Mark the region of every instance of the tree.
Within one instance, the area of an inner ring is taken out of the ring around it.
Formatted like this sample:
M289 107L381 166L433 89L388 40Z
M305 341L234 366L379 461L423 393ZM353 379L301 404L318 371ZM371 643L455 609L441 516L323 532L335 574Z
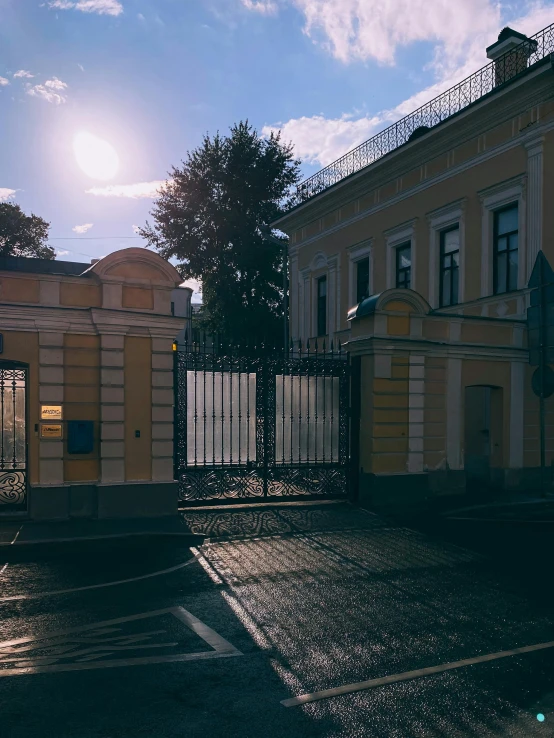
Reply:
M203 319L207 327L227 341L277 344L282 333L282 249L264 237L269 225L293 200L293 189L300 178L300 162L294 159L292 146L281 143L279 132L262 139L246 120L233 126L228 136L205 136L201 145L188 154L181 167L174 167L151 212L155 225L147 224L139 233L167 259L176 258L183 277L200 279L203 287Z
M40 217L33 214L27 216L18 204L6 202L0 202L0 256L30 257L46 259L55 259L55 250L46 245L50 224Z

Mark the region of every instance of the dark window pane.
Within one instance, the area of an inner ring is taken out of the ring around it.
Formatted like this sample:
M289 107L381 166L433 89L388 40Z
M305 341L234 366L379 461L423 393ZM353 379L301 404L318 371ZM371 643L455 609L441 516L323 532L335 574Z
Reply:
M318 279L317 290L317 332L318 336L326 335L327 329L327 279L325 276Z
M497 240L497 252L501 252L506 250L508 246L508 238L506 237L499 237Z
M518 233L514 233L509 236L509 249L512 250L517 250L518 248Z
M497 233L500 235L518 230L518 210L517 205L508 209L497 212Z
M452 295L451 304L458 304L458 284L459 272L458 268L455 268L452 273Z
M517 250L514 251L510 252L509 257L509 281L508 290L517 290L518 272L518 254Z
M453 254L452 257L453 266L457 268L459 265L459 252L457 252Z
M411 266L411 248L406 249L402 249L399 253L399 264L400 268L406 268Z
M443 243L443 252L448 253L459 250L459 229L457 226L456 228L448 231L446 231L441 234Z
M497 269L496 292L499 293L507 291L507 255L505 252L498 255L497 260Z
M358 303L362 301L365 297L369 296L369 257L356 263L356 302Z
M442 277L442 305L446 306L451 304L450 279L450 271L444 271Z

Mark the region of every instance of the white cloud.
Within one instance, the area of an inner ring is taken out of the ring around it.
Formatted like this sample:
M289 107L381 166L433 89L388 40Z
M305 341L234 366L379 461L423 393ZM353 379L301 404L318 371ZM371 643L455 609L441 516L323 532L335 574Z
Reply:
M77 65L82 72L86 71L85 70L84 66L82 64L78 63Z
M132 229L135 234L138 234L139 232L139 226L137 225L132 225Z
M0 202L5 201L14 197L16 193L16 190L8 188L4 188L0 187Z
M500 24L500 8L493 0L466 0L456 3L449 0L291 0L305 16L305 33L317 42L321 42L336 58L344 62L373 59L382 64L393 64L397 48L418 41L434 41L448 48L449 55L461 57L464 53L464 45L478 33L495 31Z
M35 76L26 70L19 70L12 76L15 78L32 78Z
M166 180L155 180L157 181L135 183L127 185L111 185L104 187L94 187L86 191L87 194L91 194L96 196L109 197L119 197L136 199L143 198L155 198L159 193L160 188L167 184Z
M68 85L57 78L55 77L45 82L45 86L50 89L56 90L60 91L66 89Z
M80 225L76 225L76 226L72 228L72 231L78 234L83 234L85 233L93 227L93 223L88 223L86 224Z
M107 14L108 15L117 16L123 13L123 6L119 0L54 0L48 4L51 9L66 10L73 9L87 13Z
M50 103L58 105L66 102L67 99L65 95L61 94L68 86L68 85L55 77L49 80L46 80L44 84L38 84L33 86L29 85L27 89L27 94L31 96L38 97Z
M142 13L138 13L137 15L137 19L142 22L146 21L145 20L145 16Z
M6 78L0 76L0 86L5 86L10 84L9 80Z
M366 116L356 119L346 115L333 119L325 118L322 114L311 117L304 117L290 120L277 126L264 126L262 130L263 135L269 136L271 130L281 129L284 141L293 141L295 148L295 152L302 160L312 164L318 163L324 166L335 160L338 156L366 140L377 130L382 123L382 118Z
M268 15L276 13L278 9L276 3L272 0L242 0L242 4L249 10L262 14L266 14Z
M487 63L485 48L495 41L502 25L509 25L523 33L532 34L552 22L553 7L539 3L531 5L527 14L515 18L511 16L505 17L490 31L477 33L466 45L463 60L443 52L442 46L437 46L434 60L431 66L436 76L436 81L398 104L394 108L357 118L353 115L345 114L337 118L327 118L322 115L294 118L282 124L264 127L262 131L265 136L272 130L281 129L284 140L293 142L296 154L308 163L326 166L391 123L407 115L461 81ZM349 6L350 0L345 0L345 5ZM336 0L328 0L332 4Z
M56 254L58 257L68 255L70 252L67 250L58 249L57 251L56 249Z
M193 290L192 301L197 304L201 302L202 294L202 283L198 280L191 278L189 278L181 284L192 289Z

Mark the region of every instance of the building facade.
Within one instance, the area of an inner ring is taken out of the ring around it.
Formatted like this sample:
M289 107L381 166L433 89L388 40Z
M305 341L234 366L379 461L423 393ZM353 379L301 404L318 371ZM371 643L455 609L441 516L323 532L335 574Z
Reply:
M290 284L290 331L293 342L340 341L349 351L360 377L359 440L360 495L373 501L424 496L481 487L521 488L536 485L539 465L539 402L532 392L526 337L527 284L540 249L554 263L554 210L549 206L554 180L554 76L551 58L553 27L530 38L506 28L487 52L492 64L299 185L299 204L272 225L289 234ZM554 403L547 400L547 462L554 456Z
M175 293L181 280L176 270L159 256L144 249L132 248L113 253L91 265L77 263L4 257L0 261L0 515L20 515L38 519L99 518L153 516L176 513L178 495L173 470L173 342L185 320L174 316Z

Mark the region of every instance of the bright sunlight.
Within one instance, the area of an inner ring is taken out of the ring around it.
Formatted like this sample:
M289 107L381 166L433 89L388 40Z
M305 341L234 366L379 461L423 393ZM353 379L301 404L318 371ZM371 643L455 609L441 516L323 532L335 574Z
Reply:
M73 146L76 158L78 164L85 174L94 179L101 180L108 180L113 178L117 173L119 166L119 158L116 151L108 142L93 135L87 132L80 132L74 137Z

